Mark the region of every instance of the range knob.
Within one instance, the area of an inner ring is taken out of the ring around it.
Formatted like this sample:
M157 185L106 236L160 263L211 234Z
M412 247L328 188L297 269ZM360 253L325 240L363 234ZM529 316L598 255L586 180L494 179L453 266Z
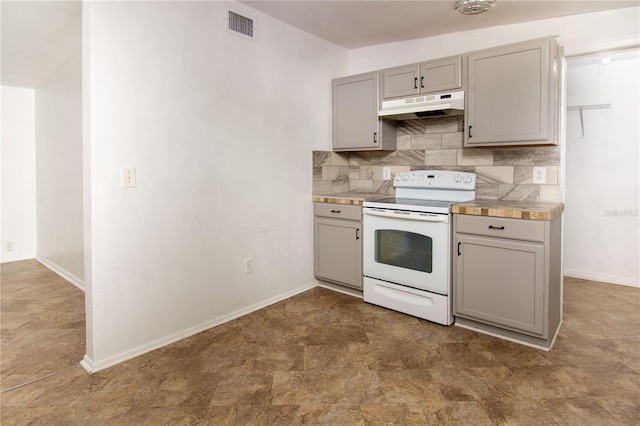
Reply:
M469 175L468 175L464 178L464 182L467 183L467 184L472 182L472 177Z
M455 176L454 179L455 182L458 183L462 181L462 176L458 174L458 175Z
M404 174L406 175L403 175L402 179L404 180L402 181L408 181L410 176L408 174Z
M395 181L400 182L402 180L402 176L399 174L398 173L395 177Z

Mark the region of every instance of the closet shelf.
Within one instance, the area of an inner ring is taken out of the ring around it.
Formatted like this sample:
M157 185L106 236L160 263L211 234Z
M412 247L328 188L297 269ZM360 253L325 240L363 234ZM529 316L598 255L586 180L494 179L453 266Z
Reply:
M584 123L583 110L602 109L607 109L612 108L612 104L591 104L589 105L582 105L568 106L566 111L573 111L578 110L580 113L580 120L582 135L583 140L585 136L584 127Z

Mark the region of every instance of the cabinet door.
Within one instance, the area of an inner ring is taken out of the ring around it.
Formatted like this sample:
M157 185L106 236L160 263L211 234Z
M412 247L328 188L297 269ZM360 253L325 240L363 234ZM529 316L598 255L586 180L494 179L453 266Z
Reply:
M462 86L461 69L461 57L456 57L440 60L427 62L421 65L421 75L419 84L421 93L427 93L457 89Z
M361 222L320 218L316 217L314 221L315 255L314 269L316 277L358 288L362 288L362 253Z
M456 234L456 251L454 293L454 314L463 317L536 336L546 338L544 319L544 244L473 236L464 234Z
M516 144L542 144L555 143L549 109L552 69L553 64L550 55L550 44L555 42L551 40L538 41L482 51L467 57L467 74L465 116L466 125L465 146Z
M378 108L379 72L365 74L333 80L333 150L374 149L379 147L379 139Z
M386 99L407 96L416 95L420 93L419 81L420 79L420 66L416 65L395 68L383 71L383 98Z

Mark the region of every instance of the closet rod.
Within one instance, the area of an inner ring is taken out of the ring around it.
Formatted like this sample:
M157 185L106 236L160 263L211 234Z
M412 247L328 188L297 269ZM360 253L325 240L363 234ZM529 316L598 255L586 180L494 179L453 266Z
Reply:
M593 104L591 105L584 105L568 106L567 109L568 111L586 109L605 109L612 108L612 104Z

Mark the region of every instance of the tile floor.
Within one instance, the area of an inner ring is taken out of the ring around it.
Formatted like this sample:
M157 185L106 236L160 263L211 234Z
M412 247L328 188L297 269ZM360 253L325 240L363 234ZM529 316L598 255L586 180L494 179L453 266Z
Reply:
M0 266L1 271L0 340L1 345L0 366L0 389L4 391L10 388L77 365L85 353L85 316L84 295L82 291L51 271L35 260L5 263Z
M49 359L59 364L59 373L1 393L0 424L129 425L155 424L268 425L323 424L342 425L376 424L545 425L636 425L640 423L640 289L566 278L564 323L552 352L546 352L455 327L444 327L364 303L359 299L319 287L246 316L90 376L77 364L85 350L75 334L49 330L81 329L77 315L84 307L73 285L59 281L33 260L2 265L2 380L10 383L52 373ZM40 293L40 307L31 299ZM53 284L61 294L47 288Z

